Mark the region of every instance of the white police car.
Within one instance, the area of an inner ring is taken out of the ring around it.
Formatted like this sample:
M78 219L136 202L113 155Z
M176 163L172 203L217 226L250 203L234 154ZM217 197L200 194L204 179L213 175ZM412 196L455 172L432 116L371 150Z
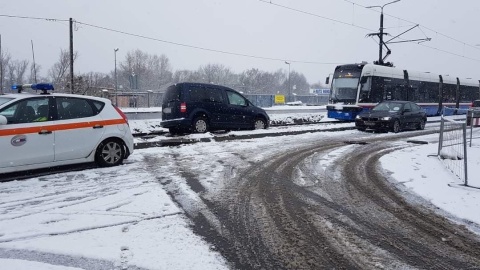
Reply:
M121 164L133 151L133 138L125 115L107 99L87 96L68 94L47 93L48 90L53 90L53 84L40 84L15 86L11 89L17 89L19 93L0 95L0 174L35 169L78 163L95 162L100 166L113 166ZM22 89L29 88L42 91L42 94L20 93Z

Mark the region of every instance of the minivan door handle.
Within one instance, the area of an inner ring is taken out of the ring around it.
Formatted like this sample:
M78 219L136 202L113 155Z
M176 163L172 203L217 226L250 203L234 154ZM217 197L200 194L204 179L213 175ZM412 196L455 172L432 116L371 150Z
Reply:
M99 124L95 125L94 124L93 129L99 129L105 127L102 125L97 125Z

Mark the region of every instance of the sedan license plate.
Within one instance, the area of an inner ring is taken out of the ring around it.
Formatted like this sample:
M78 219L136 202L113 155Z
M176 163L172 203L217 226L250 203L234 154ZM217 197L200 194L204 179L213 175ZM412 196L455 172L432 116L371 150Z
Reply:
M367 126L374 126L375 124L375 122L372 122L366 121L363 123Z
M167 114L171 113L171 108L169 107L166 108L165 109L164 107L163 112Z

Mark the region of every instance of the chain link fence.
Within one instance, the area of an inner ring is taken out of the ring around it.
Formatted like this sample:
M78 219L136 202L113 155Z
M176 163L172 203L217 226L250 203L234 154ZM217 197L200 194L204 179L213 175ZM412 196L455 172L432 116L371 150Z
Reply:
M162 101L164 92L148 91L116 92L109 91L104 91L104 97L109 99L118 106L124 108L137 108L160 107L162 106ZM285 103L287 104L291 102L301 102L302 104L319 106L328 104L328 95L294 95L290 96L285 96ZM275 105L275 95L269 94L243 94L248 99L255 105L259 107L271 107Z

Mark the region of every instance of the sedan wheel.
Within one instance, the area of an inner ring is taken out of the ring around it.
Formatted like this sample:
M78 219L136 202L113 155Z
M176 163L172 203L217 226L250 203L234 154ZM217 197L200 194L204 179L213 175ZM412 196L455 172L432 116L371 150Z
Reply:
M260 118L257 118L254 123L254 129L264 129L266 128L266 124L264 120Z
M392 129L394 133L396 133L400 132L400 124L399 120L395 120L394 124L393 125L393 129Z
M95 160L98 165L104 167L116 166L122 163L125 155L125 152L123 144L116 140L106 140L99 145L96 152Z
M418 125L417 129L420 130L424 130L425 126L425 124L426 124L424 119L421 119L419 124Z
M206 118L204 117L198 117L193 121L193 125L192 128L194 133L206 133L208 130L208 123Z

